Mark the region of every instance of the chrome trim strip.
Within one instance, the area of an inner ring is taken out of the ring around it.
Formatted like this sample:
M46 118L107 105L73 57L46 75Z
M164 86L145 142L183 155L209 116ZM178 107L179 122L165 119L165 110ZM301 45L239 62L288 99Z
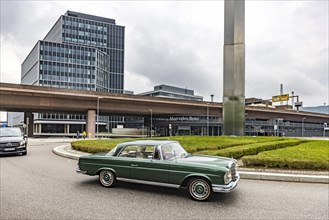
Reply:
M82 174L86 174L87 172L88 171L83 171L79 169L76 169L76 172Z
M229 184L225 185L217 185L213 184L212 187L213 192L218 192L227 193L231 191L236 187L239 180L240 180L240 176L237 172L236 180L235 181L231 181Z
M122 178L117 178L118 181L121 181L133 183L145 184L149 185L160 186L174 188L179 188L180 186L181 185L172 184L157 182L141 180L134 179Z

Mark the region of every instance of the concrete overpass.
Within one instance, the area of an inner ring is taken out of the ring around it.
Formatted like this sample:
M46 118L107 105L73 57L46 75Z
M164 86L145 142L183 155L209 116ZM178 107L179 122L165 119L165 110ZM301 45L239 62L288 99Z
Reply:
M149 97L137 95L132 95L108 93L89 91L73 90L45 87L26 85L4 83L0 83L0 111L10 111L25 112L25 118L29 118L29 125L33 125L32 112L54 112L71 113L86 114L87 122L87 132L91 132L93 137L95 133L95 117L97 109L98 98L101 98L99 102L99 110L100 114L118 115L127 116L149 116L151 108L153 116L166 115L203 115L207 114L207 107L209 110L209 114L221 114L221 107L220 103L201 102L153 97Z
M45 87L18 84L0 83L0 111L10 111L25 112L25 124L28 117L29 119L29 136L33 135L33 116L32 112L37 112L39 113L50 112L87 114L87 132L90 132L94 137L95 133L95 117L97 109L97 102L100 97L99 108L100 114L131 116L149 116L152 108L152 113L155 117L164 115L181 116L183 115L192 116L206 115L209 109L209 115L216 116L214 115L222 116L222 104L213 102L204 102L142 96L138 95L116 94L91 91L73 90ZM308 121L316 123L328 123L328 115L293 111L289 110L253 107L246 107L246 118L255 118L267 120L281 118L297 121L301 121L303 117L307 117Z

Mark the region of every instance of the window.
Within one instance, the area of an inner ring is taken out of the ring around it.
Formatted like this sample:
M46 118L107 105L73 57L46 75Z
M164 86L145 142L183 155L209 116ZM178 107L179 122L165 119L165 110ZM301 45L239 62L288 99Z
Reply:
M126 146L120 154L119 157L126 157L144 159L160 159L158 152L156 154L155 152L156 146L150 145L140 145L136 146L132 145L133 146Z
M114 156L112 155L116 152L117 148L116 146L115 148L113 148L109 153L108 152L106 156Z
M167 144L161 146L162 155L164 160L169 160L176 157L186 156L187 154L187 152L182 147L179 143L175 142Z
M120 157L127 157L134 158L136 157L137 147L138 146L126 146L121 152L119 156Z
M153 159L155 148L155 146L139 146L137 147L136 158L147 159Z

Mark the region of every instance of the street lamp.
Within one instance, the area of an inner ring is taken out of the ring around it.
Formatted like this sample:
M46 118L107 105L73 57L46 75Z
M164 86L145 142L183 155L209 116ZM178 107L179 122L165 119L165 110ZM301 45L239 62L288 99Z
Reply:
M327 123L324 123L323 136L325 139L325 132L327 128Z
M99 125L99 105L100 99L104 98L102 97L97 97L97 127L96 125L97 129L96 131L97 137L98 139Z
M209 136L209 104L211 103L207 103L207 136Z
M151 118L151 122L150 133L151 139L152 137L152 131L153 124L153 120L152 116L153 118L153 113L152 109L149 109Z
M302 137L304 137L304 120L307 118L303 117L302 120Z

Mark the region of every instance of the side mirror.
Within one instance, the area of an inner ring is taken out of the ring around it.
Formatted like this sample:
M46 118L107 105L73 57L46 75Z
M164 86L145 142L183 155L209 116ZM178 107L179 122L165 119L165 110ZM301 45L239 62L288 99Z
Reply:
M24 135L24 139L27 139L29 137L26 135Z

